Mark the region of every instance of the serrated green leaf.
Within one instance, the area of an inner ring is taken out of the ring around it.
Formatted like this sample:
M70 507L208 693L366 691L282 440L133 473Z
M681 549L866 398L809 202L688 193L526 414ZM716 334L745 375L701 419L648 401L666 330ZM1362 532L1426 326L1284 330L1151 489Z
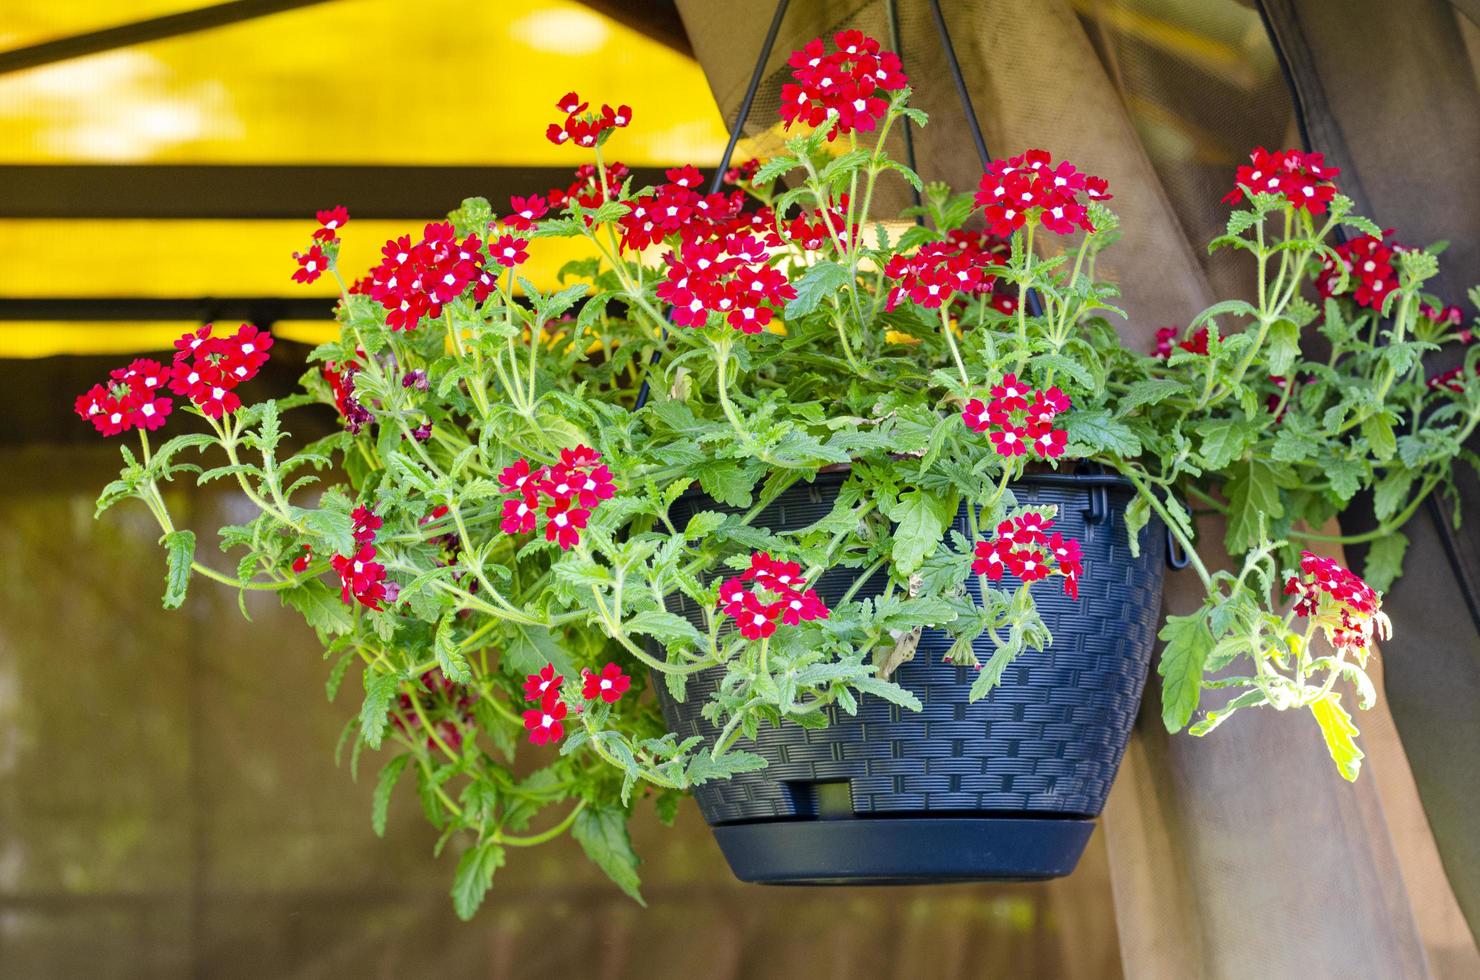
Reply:
M341 597L320 580L311 579L294 588L283 590L280 594L282 603L297 610L311 627L331 635L339 635L352 631L353 623L350 607L344 604Z
M167 558L166 586L163 598L164 607L170 609L180 608L185 598L191 573L191 566L194 559L196 538L191 530L176 530L166 534L163 539Z
M366 693L359 717L362 740L374 750L380 747L387 724L390 703L399 689L401 678L393 674L376 673L366 667Z
M372 828L377 837L383 837L386 828L389 804L396 782L412 758L411 754L403 754L394 757L381 769L372 796L372 809L371 818Z
M1257 434L1259 427L1254 423L1239 419L1216 419L1199 423L1193 429L1201 436L1200 452L1210 469L1221 470L1243 455Z
M1401 573L1403 561L1409 544L1408 536L1396 531L1390 531L1373 542L1368 552L1363 570L1363 577L1372 588L1380 592L1386 592Z
M916 571L941 543L946 529L956 515L958 503L954 496L946 497L915 488L902 493L887 515L895 523L891 553L895 568L902 574L907 575Z
M1321 699L1311 703L1309 707L1320 728L1330 755L1344 779L1354 782L1359 774L1364 754L1354 739L1359 733L1350 716L1341 705L1341 695L1331 692Z
M470 921L477 911L491 887L495 873L505 862L505 849L490 839L470 847L460 858L455 875L451 893L456 914L464 921Z
M1082 444L1094 452L1106 452L1125 460L1141 455L1142 447L1134 433L1128 426L1111 418L1108 409L1095 410L1073 412L1064 417L1064 426L1070 442Z
M640 880L637 871L639 861L632 848L627 826L627 812L619 808L607 806L588 806L576 815L570 833L580 844L589 859L594 863L626 894L641 905L646 905L639 891Z
M1208 610L1204 608L1189 616L1169 616L1157 636L1165 643L1158 665L1158 673L1163 679L1162 702L1162 718L1168 732L1175 733L1187 725L1199 702L1205 665L1214 645L1214 640L1207 623Z
M792 320L805 316L813 311L826 296L836 293L849 282L850 273L848 269L836 263L823 261L812 265L793 285L798 295L788 303L785 309L785 320Z
M444 616L438 625L434 640L434 652L439 666L446 677L456 684L469 684L472 680L472 674L467 661L461 652L455 638L455 628L456 616Z

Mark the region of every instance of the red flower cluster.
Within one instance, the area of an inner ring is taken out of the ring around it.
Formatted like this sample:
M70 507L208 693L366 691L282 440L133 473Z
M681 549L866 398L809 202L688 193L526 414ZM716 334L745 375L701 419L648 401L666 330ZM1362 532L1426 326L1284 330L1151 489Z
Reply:
M318 241L327 242L338 241L339 230L349 221L349 214L346 208L342 206L337 206L331 209L316 211L316 218L321 227L313 233L313 239Z
M1156 331L1154 357L1168 359L1173 352L1173 343L1181 331L1175 327L1162 327ZM1176 342L1176 346L1183 350L1202 355L1209 355L1210 336L1208 328L1204 327L1195 332L1191 339Z
M1327 166L1321 153L1306 153L1292 149L1272 153L1258 146L1250 155L1251 164L1240 166L1236 173L1236 187L1224 197L1224 203L1239 204L1246 194L1268 193L1282 195L1291 207L1322 215L1337 192L1333 179L1340 174L1339 168Z
M537 708L525 711L523 718L531 743L542 744L560 740L564 734L564 720L567 715L567 706L561 698L561 693L564 677L556 672L553 664L546 664L538 673L527 675L524 685L525 701L539 704ZM600 700L609 704L617 703L631 686L631 679L615 662L609 662L598 672L582 669L582 697L587 701Z
M588 702L598 699L609 704L616 703L631 686L631 680L615 662L609 662L598 672L583 669L582 674L583 684L582 695Z
M167 392L189 397L203 414L214 419L241 406L233 388L255 376L268 359L273 340L269 333L244 323L235 335L223 338L212 337L213 325L207 325L194 332L187 333L175 342L176 354L169 368L152 359L136 359L128 365L111 371L109 383L95 385L75 400L75 413L93 424L100 433L109 437L135 428L152 431L163 426L175 404Z
M566 115L565 123L553 122L547 127L546 138L557 146L569 142L577 146L588 148L597 146L606 131L628 126L633 118L630 106L622 105L615 108L604 104L600 113L588 112L589 103L582 101L575 92L569 92L555 106Z
M1334 250L1340 260L1348 278L1348 287L1354 300L1358 305L1379 309L1389 294L1396 290L1399 284L1393 261L1395 255L1404 250L1404 246L1393 243L1385 243L1382 237L1363 235L1337 245ZM1329 254L1322 258L1322 267L1316 283L1318 294L1324 299L1337 294L1337 287L1342 277L1334 259ZM1384 236L1392 234L1390 229L1384 232Z
M997 278L986 270L1006 263L1005 255L994 248L983 248L980 241L996 241L988 236L953 232L950 240L924 244L910 257L898 254L892 256L885 268L885 275L896 282L888 294L886 309L892 311L904 295L919 306L934 309L951 302L956 295L971 296L990 291Z
M611 498L615 492L608 467L600 462L601 454L585 446L563 450L560 463L532 470L527 460L521 459L501 472L499 480L504 492L515 496L504 501L501 528L507 534L533 533L542 514L545 520L544 531L547 541L555 542L565 551L579 543L581 530L586 528L592 511L603 501Z
M1462 393L1465 389L1466 383L1463 366L1458 366L1429 377L1426 382L1428 387L1432 389L1443 388L1456 393ZM1480 366L1476 367L1475 375L1480 377Z
M834 204L825 211L821 209L801 212L780 228L786 241L804 251L816 251L834 249L833 238L834 234L844 249L851 249L858 238L860 227L856 221L850 227L847 223L848 194L840 194Z
M440 668L433 668L420 676L421 685L428 691L428 702L423 709L432 725L446 745L455 751L462 747L462 726L474 723L473 707L477 699L466 686L456 684L444 675ZM392 720L398 729L410 736L423 727L421 718L416 712L411 696L405 692L397 696L399 711L392 713ZM437 749L436 743L429 733L426 740L427 749Z
M664 281L657 286L656 296L672 306L672 322L679 326L702 327L707 324L711 313L722 313L734 329L753 334L761 332L785 303L797 295L785 274L768 264L769 250L763 241L747 233L737 233L716 241L687 241L676 254L670 252L666 257L668 267Z
M799 564L772 559L765 551L752 554L751 566L739 576L728 579L721 586L719 599L723 612L736 620L741 635L752 640L770 637L776 630L778 621L784 625L795 625L801 622L828 618L829 609L813 589L808 589Z
M741 215L745 197L743 191L705 195L698 190L702 183L702 176L693 165L666 170L668 182L656 188L653 193L636 197L629 204L629 212L617 221L621 229L621 245L623 249L641 249L675 234L681 234L685 243L737 232L751 226L751 220Z
M1056 574L1064 577L1063 588L1068 597L1077 599L1079 579L1083 571L1080 543L1055 532L1049 535L1054 520L1035 511L1030 511L999 524L992 542L980 541L976 544L972 572L998 582L1005 572L1028 584Z
M736 186L742 186L749 183L760 169L761 161L755 157L735 165L726 170L723 179L726 184Z
M383 261L371 271L367 293L387 310L387 325L393 330L414 330L422 317L435 318L440 316L443 305L461 296L471 285L473 301L480 303L495 289L497 275L487 269L483 245L476 233L459 242L450 222L428 223L420 240L414 244L408 234L389 241L382 247ZM493 258L502 265L513 265L522 262L497 251ZM503 246L516 242L521 250L524 241L510 238Z
M378 553L374 545L375 534L383 525L382 519L362 505L352 513L354 539L358 549L353 556L335 555L331 558L331 565L341 578L341 597L343 602L352 605L354 600L373 610L380 610L382 601L395 603L400 588L395 582L387 582L385 565L374 560Z
M816 128L833 116L837 122L828 135L828 140L856 131L872 132L887 112L889 101L878 93L899 91L909 83L894 52L881 50L879 42L855 30L836 33L833 39L837 50L827 54L821 38L814 38L788 58L795 81L782 85L780 113L788 129L797 120Z
M1067 161L1054 165L1050 153L1040 149L1030 149L1021 155L992 162L982 177L975 198L977 206L983 209L991 234L1007 237L1036 217L1048 230L1061 235L1070 234L1076 226L1089 233L1094 230L1080 195L1091 201L1110 200L1107 182L1101 178L1081 173Z
M1385 639L1389 631L1388 619L1381 611L1381 596L1358 576L1331 559L1306 551L1301 555L1300 574L1292 574L1286 581L1284 593L1297 597L1293 607L1296 615L1310 619L1320 625L1332 646L1365 652L1377 629Z
M1054 419L1072 406L1070 400L1058 387L1051 387L1045 391L1031 389L1013 374L1007 374L999 384L991 388L991 402L985 404L979 399L970 399L963 410L962 417L968 428L977 432L986 432L998 454L1009 459L1031 451L1039 458L1050 459L1062 456L1067 442L1067 432L1053 428Z

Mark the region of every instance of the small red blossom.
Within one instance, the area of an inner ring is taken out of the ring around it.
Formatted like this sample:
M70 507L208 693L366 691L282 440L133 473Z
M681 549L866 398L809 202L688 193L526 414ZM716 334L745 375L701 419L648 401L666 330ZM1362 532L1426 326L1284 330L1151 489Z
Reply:
M299 575L305 572L313 560L314 556L310 545L306 543L302 545L302 553L293 560L291 564L292 570Z
M1284 594L1295 596L1294 611L1296 615L1309 619L1321 627L1328 641L1339 649L1350 649L1365 661L1374 635L1385 640L1390 634L1390 623L1381 609L1381 596L1358 576L1331 559L1307 551L1302 554L1298 573L1287 578Z
M1394 265L1398 253L1405 247L1385 239L1392 234L1390 229L1384 232L1384 237L1365 235L1351 239L1336 246L1334 250L1337 258L1324 255L1316 286L1321 298L1349 294L1358 305L1380 310L1385 300L1398 288L1399 280Z
M590 516L590 511L580 507L569 499L557 500L545 510L546 521L545 536L547 541L555 542L564 550L568 550L578 544L580 539L579 531L586 527Z
M988 270L1005 263L1007 254L998 240L988 235L973 236L968 233L954 233L947 241L923 244L912 256L894 255L886 265L885 275L896 283L887 296L886 309L892 310L903 296L925 309L938 308L960 298L965 299L991 292L996 279Z
M992 162L981 178L975 201L986 217L990 234L1006 237L1035 219L1054 234L1067 235L1078 229L1091 233L1094 229L1087 208L1080 195L1091 201L1110 199L1106 182L1101 178L1081 173L1066 160L1055 166L1049 153L1040 149L1031 149L1020 155Z
M302 284L310 284L317 280L328 268L329 260L320 245L315 244L305 253L294 253L293 256L300 267L291 274L293 280Z
M381 601L393 598L386 582L386 570L384 565L376 561L377 551L373 544L366 543L353 556L335 555L331 558L331 565L341 578L341 597L344 604L351 604L355 601L372 610L379 610Z
M509 227L522 231L531 229L537 221L549 214L549 203L547 199L537 194L526 197L511 196L510 201L511 212L505 222Z
M832 119L828 140L857 131L872 132L888 110L889 102L885 95L903 89L908 81L894 52L881 50L879 42L856 31L844 31L834 35L835 52L827 53L821 38L814 39L789 57L793 81L782 84L780 114L788 129L797 121L817 128Z
M356 543L361 544L369 543L375 539L375 534L383 525L383 519L375 514L372 510L362 505L356 508L351 515L353 536Z
M995 582L1010 574L1026 585L1055 575L1063 577L1063 590L1070 598L1077 599L1079 580L1083 570L1080 546L1077 541L1065 538L1058 532L1048 533L1053 526L1053 518L1036 511L1027 511L1001 523L991 541L978 541L974 547L974 559L971 566L972 572Z
M990 389L991 400L988 404L977 398L969 399L962 411L963 422L972 431L985 432L997 454L1009 460L1030 453L1041 459L1055 459L1063 455L1067 444L1067 432L1053 427L1057 417L1072 407L1069 397L1055 386L1041 392L1031 389L1013 374L1006 374L1000 383Z
M349 215L347 209L342 206L337 206L331 209L316 211L316 217L321 227L314 232L313 239L320 241L333 241L337 239L339 230L349 221Z
M815 591L808 588L799 564L772 558L767 552L752 554L750 567L739 576L728 579L721 585L719 603L723 612L734 619L741 634L748 639L761 639L773 635L779 623L788 626L829 617L829 609Z
M524 724L529 733L529 739L531 743L538 745L560 740L564 734L563 720L567 713L566 704L548 695L537 709L524 712Z
M501 237L490 245L490 252L495 262L507 268L512 268L523 263L527 258L527 248L528 242L524 239L506 235Z
M534 674L527 675L524 685L524 697L527 702L544 702L553 692L558 695L559 690L564 680L563 676L557 673L552 664L547 664Z
M1327 166L1321 153L1306 153L1292 149L1272 153L1261 146L1250 153L1251 164L1238 167L1235 179L1236 186L1224 199L1225 203L1238 204L1248 195L1261 193L1281 195L1292 208L1305 210L1314 215L1324 214L1338 190L1332 180L1341 173L1338 167Z
M596 146L606 131L628 126L632 118L632 109L624 104L615 108L604 104L600 113L589 112L589 102L583 100L572 91L556 103L556 108L566 117L563 123L555 121L547 126L546 137L551 143L558 145L570 142L585 149Z
M616 703L631 686L631 680L615 662L609 662L598 672L584 671L582 696L587 701L599 699L608 704Z

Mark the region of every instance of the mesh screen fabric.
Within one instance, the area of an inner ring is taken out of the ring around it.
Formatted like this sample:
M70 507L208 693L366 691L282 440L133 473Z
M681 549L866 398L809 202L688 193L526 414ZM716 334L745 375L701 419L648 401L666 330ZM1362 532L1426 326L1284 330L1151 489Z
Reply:
M1464 975L1480 968L1473 944L1456 927L1454 896L1435 868L1434 847L1411 783L1404 753L1381 706L1383 722L1366 726L1370 768L1385 767L1391 777L1338 786L1319 743L1292 718L1264 714L1216 740L1166 739L1153 712L1147 712L1106 814L1126 972L1136 976L1311 975L1397 976ZM1296 145L1299 141L1290 99L1255 5L1227 0L1078 0L1074 3L971 0L948 4L947 19L989 148L1004 154L1039 145L1109 178L1126 236L1104 259L1104 269L1121 284L1130 318L1120 329L1128 341L1148 347L1156 326L1185 321L1214 295L1239 290L1244 273L1199 248L1227 219L1217 200L1229 188L1234 163L1253 145ZM915 143L921 175L969 188L981 173L924 0L899 0L900 43L917 104L932 118ZM720 105L732 116L753 65L772 4L754 3L744 16L715 0L679 0L685 25ZM888 37L884 3L814 2L789 11L746 129L762 155L780 142L771 126L787 53L807 40L846 25ZM1170 576L1167 605L1185 611L1196 600L1197 582ZM1329 6L1324 37L1339 55L1347 6ZM1383 166L1392 177L1374 182L1389 194L1402 182L1403 166L1365 157L1351 167ZM1424 179L1473 182L1473 172L1451 159ZM1395 851L1384 807L1425 832L1405 834ZM1392 152L1403 149L1390 113L1377 133ZM1463 106L1463 86L1450 78L1453 106ZM1370 56L1354 66L1376 77ZM1465 61L1463 74L1473 89L1473 62ZM1430 206L1437 224L1454 217Z

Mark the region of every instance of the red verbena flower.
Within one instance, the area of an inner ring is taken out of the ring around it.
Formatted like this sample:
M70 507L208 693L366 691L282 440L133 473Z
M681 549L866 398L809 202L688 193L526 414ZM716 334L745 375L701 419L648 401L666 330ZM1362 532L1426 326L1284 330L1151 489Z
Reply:
M1059 235L1070 234L1077 228L1087 232L1094 230L1081 195L1087 200L1110 199L1104 179L1081 173L1066 161L1055 166L1049 153L1040 149L1030 149L1021 155L992 162L982 176L975 200L987 219L989 230L993 235L1008 236L1035 218L1047 229Z
M506 235L498 239L490 245L490 252L494 261L507 268L512 268L523 263L527 258L527 248L528 242L524 239Z
M331 209L316 211L316 217L321 227L314 232L313 239L321 241L333 241L337 239L339 229L349 221L349 215L345 207L337 206Z
M293 560L291 564L291 568L295 573L300 574L306 571L313 559L313 554L311 546L306 543L302 545L303 552Z
M1069 397L1055 386L1041 392L1031 389L1013 374L1006 374L1001 382L990 389L991 401L987 404L975 398L968 401L962 411L963 423L974 432L986 432L994 449L1000 456L1010 459L1031 452L1040 459L1054 459L1062 456L1067 445L1067 432L1053 427L1057 417L1072 407Z
M631 686L631 680L615 662L608 662L599 673L586 670L583 674L583 686L582 695L587 701L599 699L609 704L616 703Z
M536 673L528 675L524 684L524 697L527 702L542 702L554 692L557 694L563 682L564 678L556 672L552 664L547 664Z
M376 561L377 551L373 544L365 543L353 556L335 555L331 558L331 565L340 576L342 601L347 604L357 601L362 605L373 610L379 610L381 601L391 598L386 582L386 570L384 565Z
M1056 575L1063 577L1063 590L1071 598L1077 599L1079 580L1083 570L1079 542L1064 537L1058 532L1048 533L1053 526L1053 518L1031 509L1000 523L991 541L978 541L974 547L974 559L971 565L972 572L996 582L1008 574L1027 584Z
M1397 255L1405 247L1385 240L1393 231L1388 228L1382 237L1365 234L1335 246L1336 260L1329 255L1323 256L1321 269L1316 284L1319 295L1323 298L1350 293L1356 304L1379 310L1389 295L1398 288L1399 283L1394 264ZM1341 268L1336 267L1339 259Z
M1364 662L1374 636L1385 640L1392 631L1388 619L1381 609L1381 596L1358 576L1331 559L1307 551L1302 553L1299 572L1287 578L1284 594L1295 596L1294 610L1296 615L1306 618L1320 626L1329 642L1337 649L1350 649Z
M555 696L547 695L539 708L524 712L524 724L529 733L529 739L531 743L538 745L560 740L564 734L563 720L567 713L567 706Z
M328 267L329 260L320 245L315 244L305 253L294 253L293 257L297 261L299 268L292 273L292 280L304 284L309 284L317 280Z
M734 618L741 634L748 639L761 639L774 634L778 623L790 626L802 622L829 618L830 611L815 590L809 589L799 564L772 558L767 552L757 552L752 555L750 567L739 575L723 582L720 588L719 604L724 614Z
M1327 166L1321 153L1307 153L1292 149L1273 153L1258 146L1250 154L1251 164L1238 167L1235 179L1236 187L1224 197L1225 203L1238 204L1248 195L1263 193L1281 195L1292 208L1306 210L1311 214L1323 214L1338 190L1332 180L1341 173L1338 167Z
M789 57L793 81L782 85L780 114L788 129L796 121L818 128L830 119L834 120L828 135L829 140L856 131L872 132L888 110L889 100L882 94L902 90L908 82L895 52L881 50L879 42L856 31L844 31L834 35L835 52L827 53L821 38L814 39Z

